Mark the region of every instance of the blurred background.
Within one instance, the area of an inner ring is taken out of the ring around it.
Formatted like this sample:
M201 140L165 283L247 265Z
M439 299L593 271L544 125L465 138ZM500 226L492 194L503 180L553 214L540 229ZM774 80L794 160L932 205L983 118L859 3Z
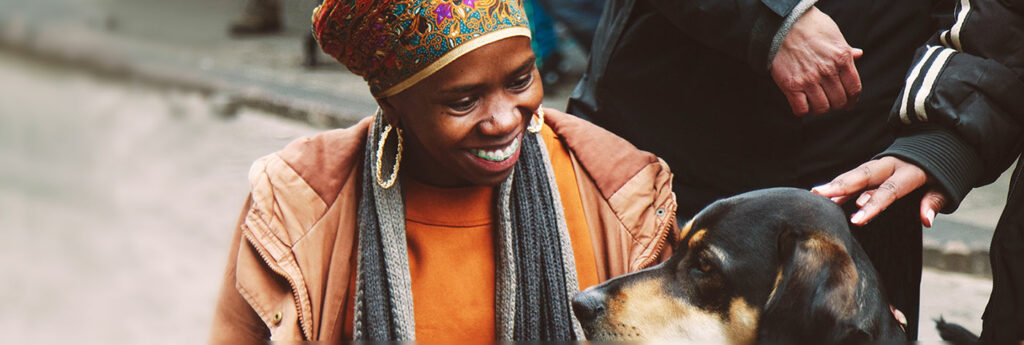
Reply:
M11 343L60 344L192 344L205 342L233 228L248 189L247 176L249 163L297 138L329 128L344 127L372 113L376 107L363 81L323 54L308 54L309 17L316 0L283 0L278 11L280 29L255 34L230 30L249 9L247 0L0 0L0 277L0 334ZM934 228L925 231L921 340L938 340L929 320L941 316L979 332L981 313L991 290L986 249L1006 196L1008 175L972 193L954 216L939 215ZM558 60L547 65L545 106L564 109L565 100L586 64L585 55L558 24Z

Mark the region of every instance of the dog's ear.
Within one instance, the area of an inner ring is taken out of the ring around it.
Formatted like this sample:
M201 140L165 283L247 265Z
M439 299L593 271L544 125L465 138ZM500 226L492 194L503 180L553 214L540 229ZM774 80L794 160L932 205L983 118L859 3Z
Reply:
M777 276L761 317L758 335L758 344L860 344L870 340L870 334L856 324L858 311L857 294L859 276L852 258L843 243L821 232L801 230L784 230L778 237L778 250L779 264Z

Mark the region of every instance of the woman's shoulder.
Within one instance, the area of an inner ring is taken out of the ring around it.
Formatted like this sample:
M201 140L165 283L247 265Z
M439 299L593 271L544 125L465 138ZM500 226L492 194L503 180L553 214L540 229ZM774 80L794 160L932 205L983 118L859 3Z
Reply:
M349 176L361 166L365 144L372 117L368 117L347 128L328 130L312 136L299 138L291 142L281 150L263 157L254 162L249 175L252 187L257 188L262 180L283 181L286 185L274 186L279 191L297 188L313 189L325 202L332 202L342 184L349 180Z
M643 171L653 167L664 170L668 174L668 167L658 157L651 153L637 148L626 140L605 129L590 122L569 114L551 109L546 109L546 123L550 126L557 136L573 154L576 159L601 190L605 197L609 197L616 192Z

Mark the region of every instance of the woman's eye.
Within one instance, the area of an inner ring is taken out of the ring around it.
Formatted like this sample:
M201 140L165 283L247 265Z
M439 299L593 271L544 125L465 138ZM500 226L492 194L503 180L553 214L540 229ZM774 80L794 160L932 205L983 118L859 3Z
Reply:
M533 73L528 73L516 79L509 87L513 90L523 90L527 88L531 84Z
M457 113L462 113L467 112L472 109L476 102L476 99L471 97L465 97L448 104L448 107L452 110Z

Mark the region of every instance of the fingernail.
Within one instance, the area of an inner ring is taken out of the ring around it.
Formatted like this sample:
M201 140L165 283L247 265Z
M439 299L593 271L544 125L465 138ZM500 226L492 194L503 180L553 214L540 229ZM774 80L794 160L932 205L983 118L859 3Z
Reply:
M820 194L825 192L828 191L829 184L824 184L822 185L816 186L811 189L812 192Z
M838 197L831 197L830 200L835 203L839 203L842 197L840 196L836 196Z
M871 196L870 194L863 194L856 200L856 204L861 207L862 207L870 200Z
M925 225L928 227L930 227L934 225L935 211L931 209L928 209L925 215L929 223Z
M863 210L860 210L855 213L851 218L851 223L857 224L861 223L864 219L865 218L865 214Z

